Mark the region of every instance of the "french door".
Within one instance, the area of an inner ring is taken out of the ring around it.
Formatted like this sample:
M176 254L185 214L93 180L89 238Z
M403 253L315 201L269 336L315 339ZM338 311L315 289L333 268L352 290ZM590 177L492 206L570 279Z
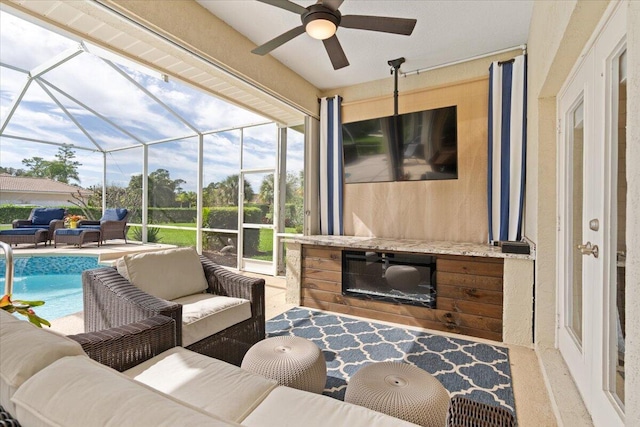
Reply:
M558 97L559 196L558 259L558 346L596 426L623 426L624 422L624 261L626 253L625 223L626 219L626 182L625 178L626 124L626 8L615 2L607 12L591 45Z

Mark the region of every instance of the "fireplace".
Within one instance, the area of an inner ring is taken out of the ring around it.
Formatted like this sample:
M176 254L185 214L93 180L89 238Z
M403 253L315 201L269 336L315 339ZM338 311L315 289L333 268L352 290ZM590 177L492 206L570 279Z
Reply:
M399 304L407 304L431 308L436 308L436 258L430 255L363 251L353 251L343 250L342 255L342 294L347 296L378 301L384 301Z

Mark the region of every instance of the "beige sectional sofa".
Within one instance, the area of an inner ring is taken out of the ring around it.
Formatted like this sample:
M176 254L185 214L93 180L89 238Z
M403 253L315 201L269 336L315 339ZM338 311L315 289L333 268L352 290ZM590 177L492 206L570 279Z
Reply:
M248 372L228 363L196 353L181 347L152 345L143 340L132 339L140 328L131 326L97 333L65 337L48 330L43 330L0 310L0 405L17 419L23 427L38 426L86 427L91 426L175 426L322 427L326 426L371 427L406 427L415 425L386 415L328 397L277 385L274 381ZM171 342L175 343L175 323L170 319L159 315L158 327L174 331ZM117 359L119 364L123 359L131 366L122 373L108 366ZM126 346L119 341L124 334L128 336ZM135 359L140 355L147 355L140 364ZM131 346L139 342L139 349Z

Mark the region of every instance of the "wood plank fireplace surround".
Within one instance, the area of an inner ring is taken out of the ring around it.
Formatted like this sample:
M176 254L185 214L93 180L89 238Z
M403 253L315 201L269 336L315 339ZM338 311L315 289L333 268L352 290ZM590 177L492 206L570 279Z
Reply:
M488 245L440 242L427 242L346 236L307 236L287 239L287 303L369 318L527 346L532 345L533 305L533 271L534 253L527 255L502 253L499 248ZM434 259L435 308L386 300L380 301L344 294L342 286L343 276L343 253L356 250L368 254L407 255L425 255Z

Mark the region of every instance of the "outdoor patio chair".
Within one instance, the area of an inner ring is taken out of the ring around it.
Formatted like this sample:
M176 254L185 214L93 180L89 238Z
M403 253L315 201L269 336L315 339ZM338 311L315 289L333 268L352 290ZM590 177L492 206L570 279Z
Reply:
M84 317L85 331L90 332L124 325L157 315L169 316L176 321L177 344L193 351L232 363L239 366L244 355L253 344L265 338L265 280L243 276L228 270L199 255L192 247L167 250L126 255L118 261L117 269L112 267L94 269L83 272Z
M28 219L17 219L12 221L12 225L14 229L20 228L39 229L45 229L48 231L47 236L47 241L51 242L54 237L55 229L64 228L64 218L66 214L66 210L63 208L33 208Z
M130 214L126 208L115 208L111 209L106 209L102 217L98 221L88 220L82 220L78 221L77 226L79 228L88 228L100 230L102 242L112 239L124 239L126 244L127 219Z

